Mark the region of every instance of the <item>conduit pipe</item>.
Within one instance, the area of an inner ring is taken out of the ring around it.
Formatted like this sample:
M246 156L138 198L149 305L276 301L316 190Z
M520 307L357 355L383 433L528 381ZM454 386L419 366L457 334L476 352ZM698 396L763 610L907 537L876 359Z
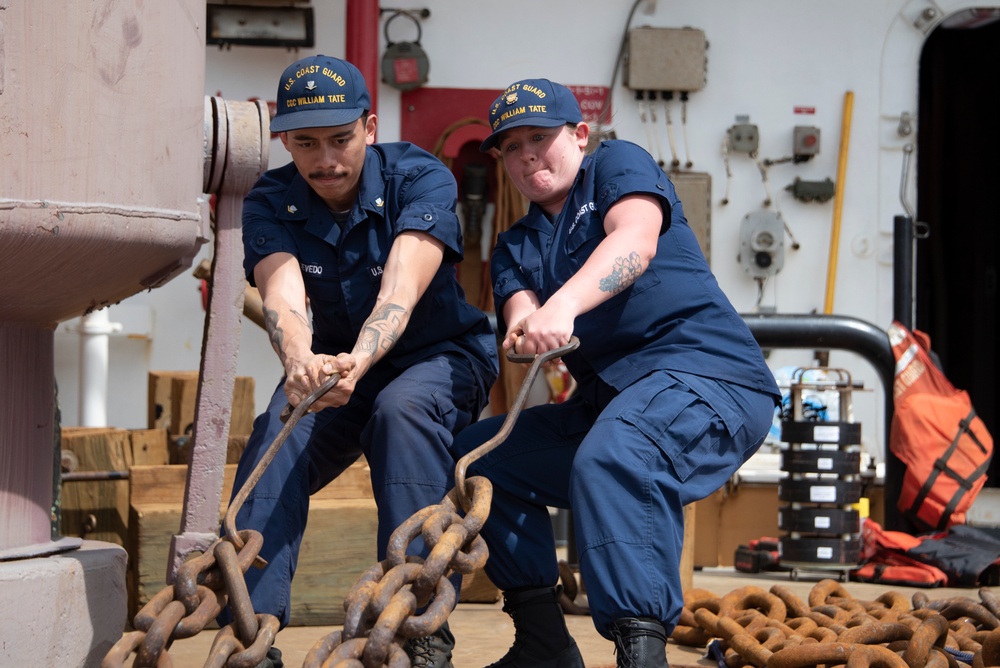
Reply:
M378 0L347 0L345 20L345 59L355 65L363 75L368 87L371 103L371 113L378 115L378 93L381 77L378 53L380 33L380 9Z
M837 268L844 193L854 96L853 91L847 91L844 97L841 137L836 181L835 186L834 209L830 243L824 313L828 315L833 313L834 296Z
M122 331L122 324L110 322L108 309L104 308L90 312L82 317L77 328L80 336L79 420L79 425L86 427L106 427L108 422L107 417L109 364L109 334Z

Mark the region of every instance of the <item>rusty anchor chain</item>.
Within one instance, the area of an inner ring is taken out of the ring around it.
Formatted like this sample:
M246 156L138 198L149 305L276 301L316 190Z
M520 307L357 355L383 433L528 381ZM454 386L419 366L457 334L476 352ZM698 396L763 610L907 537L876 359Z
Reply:
M718 659L720 667L795 668L820 665L845 665L850 668L958 668L962 666L985 668L1000 666L1000 605L994 593L985 587L979 590L980 601L960 596L931 601L920 591L910 599L892 590L871 601L854 598L843 585L826 578L815 585L805 601L780 584L766 590L752 586L738 588L721 597L700 588L686 592L680 621L670 637L676 644L707 648Z
M575 349L580 344L575 336L568 345L537 356L507 355L512 362L532 362L514 404L497 435L461 459L456 469L456 485L439 504L418 511L392 533L386 558L363 574L345 597L346 619L342 630L320 639L307 656L303 668L333 666L406 668L410 664L400 641L432 634L442 626L456 603L457 595L448 577L454 573L469 574L484 565L489 553L479 533L488 515L493 490L486 478L465 479L466 468L507 438L541 366ZM243 576L251 566L264 567L267 562L258 556L264 540L259 531L235 529L235 516L292 430L313 403L340 381L336 373L294 408L286 406L281 415L284 426L230 504L223 521L226 535L216 540L205 552L184 562L178 569L174 584L166 586L143 607L133 620L134 631L124 634L105 656L100 668L122 668L134 653L134 668L170 668L173 664L168 651L173 640L198 635L229 603L234 621L218 630L204 668L253 668L264 659L279 630L278 618L254 612ZM406 555L406 548L420 535L431 550L426 560Z
M168 668L173 665L168 653L170 644L176 639L191 637L203 631L229 603L234 622L219 629L204 668L254 668L264 659L279 629L279 620L272 615L254 613L244 576L250 566L263 567L267 563L258 556L263 543L263 535L256 531L235 529L235 518L246 499L299 420L313 404L340 380L336 373L291 410L288 405L282 415L285 424L230 504L223 522L226 533L200 555L190 558L178 568L174 583L161 590L138 612L133 621L134 631L124 634L105 656L100 668L123 668L128 657L135 655L134 668Z
M427 636L439 630L455 606L457 597L449 576L456 573L468 574L483 566L488 558L488 550L479 532L487 519L492 498L492 484L483 477L466 478L466 472L469 466L506 440L526 400L532 384L542 366L576 349L580 343L575 336L567 345L536 356L508 354L511 362L532 362L498 434L459 460L455 472L455 487L447 493L441 503L418 511L396 529L390 538L386 559L376 564L361 576L345 597L344 605L346 613L343 629L321 638L308 653L302 668L381 668L406 668L410 662L403 649L406 639ZM406 553L407 548L420 535L430 550L426 560Z

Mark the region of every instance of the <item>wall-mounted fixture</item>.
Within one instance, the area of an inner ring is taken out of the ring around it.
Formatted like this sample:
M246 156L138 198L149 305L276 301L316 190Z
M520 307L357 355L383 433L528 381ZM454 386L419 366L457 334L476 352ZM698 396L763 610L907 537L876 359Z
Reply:
M629 30L626 55L625 83L631 90L650 91L692 92L702 90L706 84L707 72L707 52L708 44L704 31L693 28L664 28L640 27Z
M429 59L420 42L422 34L420 19L430 17L430 9L412 10L381 8L382 12L392 12L384 25L384 33L386 48L381 65L383 83L402 91L412 90L421 86L428 81ZM393 42L389 34L389 26L398 16L406 16L416 27L416 39L412 41L403 41Z
M207 30L206 43L220 46L241 45L286 47L313 47L315 42L313 8L309 6L208 4L206 8L207 14Z
M777 273L783 268L784 252L784 224L779 214L771 211L758 211L747 214L741 222L741 240L739 260L745 271L754 279L764 279Z

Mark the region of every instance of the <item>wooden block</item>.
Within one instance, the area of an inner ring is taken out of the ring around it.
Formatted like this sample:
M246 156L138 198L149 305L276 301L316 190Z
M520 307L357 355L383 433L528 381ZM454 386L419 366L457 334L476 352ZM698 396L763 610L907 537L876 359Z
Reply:
M133 461L135 465L165 465L169 463L168 437L166 429L158 428L159 429L131 430L130 435Z
M343 600L350 588L364 572L376 562L375 548L377 527L377 511L373 499L315 499L311 502L307 528L300 551L297 571L292 586L291 625L342 625L344 618ZM129 567L132 571L129 608L131 617L154 595L164 587L171 536L179 532L181 509L175 504L148 504L133 507L131 519L134 529L134 542L130 550Z
M463 575L462 582L462 586L459 598L459 602L485 603L496 603L500 597L500 591L489 579L483 570L481 569L469 574Z
M129 503L129 480L108 480L103 481L72 481L63 483L60 496L61 532L67 536L80 537L124 545L128 529ZM75 471L128 471L133 461L130 434L124 429L70 427L61 429L61 447L64 453L71 453L76 465Z
M188 435L193 427L195 410L197 402L198 371L150 371L148 378L148 428L166 428L171 435ZM230 432L234 434L249 434L256 416L254 402L255 381L253 377L237 376L234 385Z
M291 625L330 625L343 623L343 599L360 576L376 562L377 513L372 494L369 468L363 458L350 467L339 477L311 498L308 523L292 588ZM133 541L127 547L129 554L128 586L131 616L164 586L170 540L179 530L187 466L136 466L131 469L131 521ZM499 600L500 592L480 570L463 577L461 602L494 603ZM220 508L220 522L230 499L236 465L226 465L224 472L222 504Z
M350 589L364 573L376 563L377 510L373 499L326 499L311 501L307 529L302 542L296 574L292 582L292 603L290 623L294 625L329 625L342 624L344 620L343 600Z
M230 434L228 441L227 455L226 460L226 464L238 464L241 456L246 446L249 436L248 434L236 435Z
M689 504L684 507L683 513L684 519L684 529L682 551L680 559L679 566L682 587L682 591L687 591L693 588L694 555L695 551L694 538L696 526L695 504Z
M190 434L193 430L197 403L198 373L192 377L180 376L171 379L171 406L169 430L174 435ZM255 416L254 409L254 378L240 376L235 378L231 410L230 433L239 434L250 434Z
M170 432L172 404L172 383L174 378L192 378L196 381L199 375L199 371L151 371L148 375L148 404L147 427L152 428L166 428Z
M130 471L130 506L138 506L153 504L183 504L188 467L184 465L170 465L168 466L133 466ZM336 479L311 497L312 501L330 499L374 499L370 479L370 471L363 457L350 466ZM222 502L224 508L228 506L236 470L236 465L225 465L224 472Z
M78 463L77 471L102 471L127 470L133 463L129 430L103 427L62 427L61 432L62 450L73 452Z
M230 435L245 435L252 433L253 423L256 417L254 396L255 392L255 379L251 377L238 376L235 380L233 395L232 411L230 425Z
M193 376L179 376L171 378L170 389L170 419L167 430L173 435L190 435L193 429L197 399L197 391L199 375L196 371Z

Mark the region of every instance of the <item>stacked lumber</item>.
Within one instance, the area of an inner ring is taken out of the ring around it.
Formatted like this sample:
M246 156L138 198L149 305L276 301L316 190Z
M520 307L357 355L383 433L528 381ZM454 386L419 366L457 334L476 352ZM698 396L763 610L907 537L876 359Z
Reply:
M167 431L171 464L187 464L191 450L189 446L195 420L199 371L150 371L148 377L148 400L147 423L150 428L162 428ZM253 377L237 376L234 385L226 463L237 463L251 431L255 416L254 400L255 382Z
M167 432L162 429L132 430L109 428L64 427L61 431L61 447L64 472L78 473L99 472L118 474L118 479L65 481L61 487L59 500L60 532L64 535L125 545L128 532L129 502L129 484L127 473L134 464L167 464Z

